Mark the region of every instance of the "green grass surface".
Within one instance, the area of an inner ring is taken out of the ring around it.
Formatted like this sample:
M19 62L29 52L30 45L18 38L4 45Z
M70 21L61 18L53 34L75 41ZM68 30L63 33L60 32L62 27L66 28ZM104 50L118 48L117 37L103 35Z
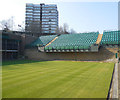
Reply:
M2 72L3 76L2 83L3 83L2 88L3 94L3 98L105 98L107 97L111 79L114 66L114 63L107 63L89 62L85 62L65 61L45 61L41 62L31 61L17 61L13 62L5 62L3 63Z

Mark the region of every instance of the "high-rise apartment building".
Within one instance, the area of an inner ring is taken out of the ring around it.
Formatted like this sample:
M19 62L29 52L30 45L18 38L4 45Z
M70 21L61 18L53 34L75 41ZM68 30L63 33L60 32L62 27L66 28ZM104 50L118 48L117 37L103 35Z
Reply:
M58 14L57 5L49 4L50 5L42 4L37 4L27 3L26 6L26 16L25 23L26 21L25 28L26 32L31 33L37 36L48 34L56 34L56 32L58 25Z

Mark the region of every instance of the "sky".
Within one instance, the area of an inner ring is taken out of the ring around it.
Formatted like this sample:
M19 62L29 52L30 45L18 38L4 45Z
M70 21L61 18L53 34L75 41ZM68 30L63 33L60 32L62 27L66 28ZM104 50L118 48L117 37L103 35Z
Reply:
M70 29L74 29L77 33L87 32L98 31L101 33L105 30L117 30L118 28L118 4L117 0L112 1L114 0L105 1L99 0L97 1L93 0L88 2L88 0L84 0L84 2L81 0L44 0L2 0L0 4L0 10L1 14L0 17L0 21L6 19L11 18L9 17L14 16L15 24L17 26L19 25L17 24L23 25L23 21L25 21L25 7L26 3L33 3L37 4L41 3L50 4L57 4L57 6L59 13L59 26L61 26L65 23L67 23L69 27L69 31ZM19 27L14 27L14 29L17 29Z

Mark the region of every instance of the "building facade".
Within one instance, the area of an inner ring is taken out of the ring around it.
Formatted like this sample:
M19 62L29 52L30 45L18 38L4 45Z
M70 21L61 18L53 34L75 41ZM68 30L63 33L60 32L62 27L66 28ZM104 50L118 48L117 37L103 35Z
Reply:
M52 34L56 34L57 29L58 25L58 14L57 5L49 4L50 5L42 4L37 4L27 3L26 6L26 18L25 22L26 22L25 28L26 32L31 33L34 35L38 36L43 35Z
M38 37L29 35L30 34L26 34L25 32L16 31L12 31L0 30L0 45L1 43L0 50L0 54L2 58L2 60L14 60L20 58L20 59L24 58L24 52L26 48L26 46L36 40Z
M2 41L1 45L2 43L2 50L1 49L0 51L2 51L2 56L2 60L10 60L17 59L19 54L20 54L20 48L21 40L21 36L19 35L14 34L10 32L5 32L0 30L0 36Z

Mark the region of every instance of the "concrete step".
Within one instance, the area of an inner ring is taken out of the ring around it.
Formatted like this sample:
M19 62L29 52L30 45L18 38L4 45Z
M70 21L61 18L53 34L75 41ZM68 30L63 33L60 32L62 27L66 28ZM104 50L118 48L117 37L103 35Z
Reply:
M97 39L96 44L99 44L101 42L103 34L99 34Z

